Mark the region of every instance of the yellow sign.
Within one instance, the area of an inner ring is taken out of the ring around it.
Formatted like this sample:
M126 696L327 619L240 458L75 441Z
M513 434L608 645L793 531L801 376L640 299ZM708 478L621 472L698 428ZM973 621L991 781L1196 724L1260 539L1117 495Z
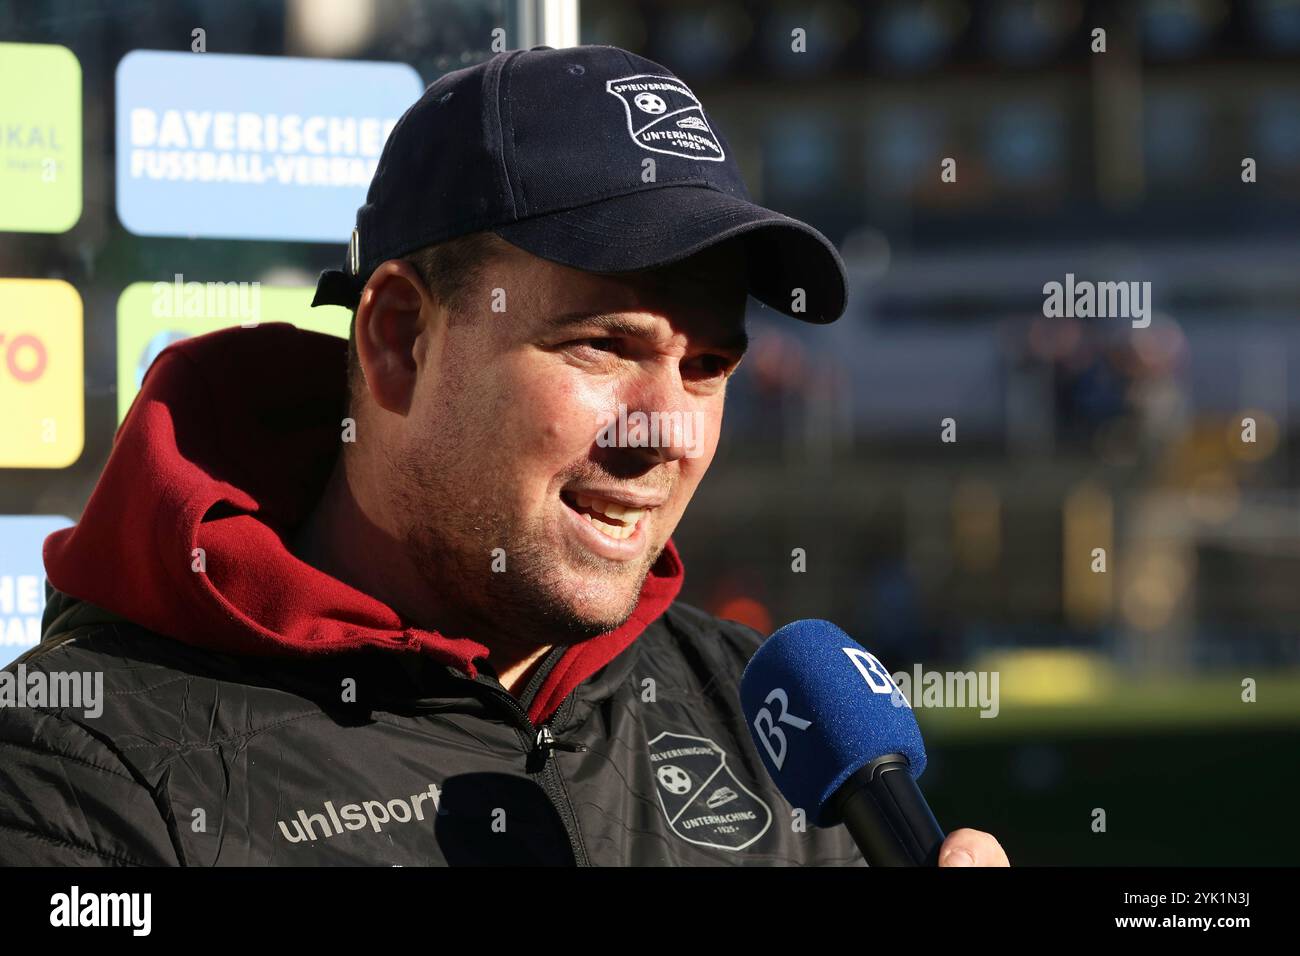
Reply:
M73 286L60 280L0 279L0 468L64 468L78 460L84 443L83 347L83 302Z
M0 231L59 233L73 228L82 213L82 73L77 57L67 48L56 45L0 43Z
M307 330L348 337L352 312L337 306L310 307L315 287L262 286L260 282L192 282L177 276L168 281L131 283L121 294L117 308L117 372L118 422L122 422L141 385L145 372L160 352L175 341L227 328L283 321Z

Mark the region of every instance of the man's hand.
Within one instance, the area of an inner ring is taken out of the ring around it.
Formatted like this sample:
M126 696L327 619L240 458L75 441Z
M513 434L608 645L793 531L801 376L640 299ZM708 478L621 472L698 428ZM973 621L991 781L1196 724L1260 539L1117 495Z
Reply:
M939 867L965 866L1010 867L1007 855L996 839L989 833L967 828L952 831L943 842L939 855Z

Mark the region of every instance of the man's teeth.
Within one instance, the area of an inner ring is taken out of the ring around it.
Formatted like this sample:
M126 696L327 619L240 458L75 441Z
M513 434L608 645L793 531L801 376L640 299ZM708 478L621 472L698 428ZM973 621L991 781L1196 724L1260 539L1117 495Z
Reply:
M614 502L575 493L574 499L579 508L585 508L598 514L583 513L582 517L603 533L614 539L624 539L631 536L635 531L638 523L645 514L647 509L625 507ZM602 520L601 516L615 520L611 521Z

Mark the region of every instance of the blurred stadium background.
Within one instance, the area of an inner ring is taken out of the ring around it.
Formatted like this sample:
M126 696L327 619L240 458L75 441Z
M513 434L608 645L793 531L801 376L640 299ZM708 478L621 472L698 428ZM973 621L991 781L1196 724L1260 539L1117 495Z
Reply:
M840 246L854 279L849 313L832 328L802 328L752 303L753 348L733 385L720 455L676 536L687 565L686 600L766 631L799 616L833 619L896 670L991 669L1001 673L999 718L982 721L974 710L918 710L932 755L924 786L941 821L993 831L1016 863L1293 864L1297 840L1276 835L1300 782L1300 453L1293 439L1300 392L1300 168L1300 3L1296 0L928 1L581 2L576 14L580 43L615 43L668 66L691 85L731 144L757 201L812 222ZM66 469L0 469L0 515L78 515L106 459L117 419L116 308L127 284L171 278L305 286L342 259L350 219L335 244L137 236L119 222L114 203L114 70L130 50L187 50L192 27L206 28L209 52L407 62L424 82L488 56L493 27L505 27L510 48L552 41L544 13L532 3L314 0L0 3L0 42L58 44L73 50L83 70L84 200L80 221L62 234L0 233L0 277L61 278L76 288L85 306L85 446ZM1122 319L1044 319L1042 285L1065 276L1153 283L1154 320L1141 331ZM1089 53L1092 28L1107 29L1107 53ZM957 182L939 182L942 158L957 159ZM790 54L793 28L807 30L807 53ZM1254 445L1239 440L1244 416L1259 423ZM958 441L940 442L940 421L955 418ZM1258 183L1242 183L1243 158L1258 162ZM1090 570L1094 547L1107 549L1107 573ZM1241 703L1243 679L1257 681L1258 703ZM807 572L791 573L793 548L807 550ZM1091 831L1093 808L1107 810L1107 833Z

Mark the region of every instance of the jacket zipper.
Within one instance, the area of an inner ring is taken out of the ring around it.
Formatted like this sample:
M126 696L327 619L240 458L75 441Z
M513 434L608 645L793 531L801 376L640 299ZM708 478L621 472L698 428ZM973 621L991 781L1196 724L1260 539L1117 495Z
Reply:
M544 790L559 814L564 825L576 865L583 866L591 865L579 832L577 819L551 755L556 748L572 752L581 752L589 749L581 744L562 740L554 735L551 725L562 713L566 715L573 705L572 695L563 702L554 715L537 727L514 695L485 681L476 678L470 681L483 687L505 703L515 717L529 748L525 750L527 762L531 764L539 755L542 763L539 771Z

